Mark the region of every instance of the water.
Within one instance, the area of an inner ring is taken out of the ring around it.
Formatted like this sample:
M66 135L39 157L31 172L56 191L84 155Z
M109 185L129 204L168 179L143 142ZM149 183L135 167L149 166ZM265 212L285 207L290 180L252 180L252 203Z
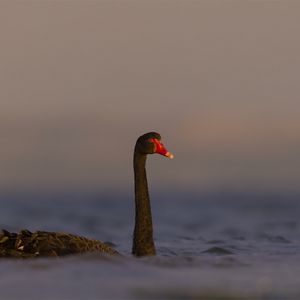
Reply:
M73 194L1 196L0 226L9 230L18 230L24 228L35 230L39 229L75 233L113 243L124 256L118 258L105 256L98 254L89 254L59 258L14 261L5 259L0 260L0 299L219 299L300 299L300 223L299 219L300 205L297 196L285 195L232 194L228 193L212 194L180 194L172 195L159 193L152 196L156 243L158 256L148 258L134 258L130 256L134 213L132 200L129 195L116 195L112 196L82 193Z

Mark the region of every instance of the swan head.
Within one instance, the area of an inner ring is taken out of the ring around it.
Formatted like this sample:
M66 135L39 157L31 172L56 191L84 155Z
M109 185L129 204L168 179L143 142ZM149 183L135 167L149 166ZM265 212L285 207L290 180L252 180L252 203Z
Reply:
M166 149L166 148L162 143L160 134L156 132L149 132L139 137L136 144L136 148L140 153L147 154L152 154L157 153L167 157L171 159L175 156L174 155Z

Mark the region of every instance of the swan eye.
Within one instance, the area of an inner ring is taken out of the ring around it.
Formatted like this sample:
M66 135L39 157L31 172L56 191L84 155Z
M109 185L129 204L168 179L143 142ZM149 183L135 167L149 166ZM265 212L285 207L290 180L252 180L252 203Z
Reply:
M158 140L154 138L150 138L149 140L148 138L148 142L149 142L153 145L154 149L153 147L153 152L156 153L157 148L157 144Z

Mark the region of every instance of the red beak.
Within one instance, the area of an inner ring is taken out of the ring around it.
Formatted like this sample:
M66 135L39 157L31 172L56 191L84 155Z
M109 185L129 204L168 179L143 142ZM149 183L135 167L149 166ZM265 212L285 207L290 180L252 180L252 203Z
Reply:
M155 147L155 153L157 153L170 158L171 160L174 156L174 155L168 151L165 147L161 142L160 140L154 138L150 140L154 143Z

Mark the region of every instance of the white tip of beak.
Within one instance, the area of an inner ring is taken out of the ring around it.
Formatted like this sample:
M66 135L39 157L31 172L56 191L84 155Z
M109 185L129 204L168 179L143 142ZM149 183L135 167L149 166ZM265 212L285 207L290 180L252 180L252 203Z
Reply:
M168 152L164 155L171 159L175 158L174 157L174 155L172 153Z

